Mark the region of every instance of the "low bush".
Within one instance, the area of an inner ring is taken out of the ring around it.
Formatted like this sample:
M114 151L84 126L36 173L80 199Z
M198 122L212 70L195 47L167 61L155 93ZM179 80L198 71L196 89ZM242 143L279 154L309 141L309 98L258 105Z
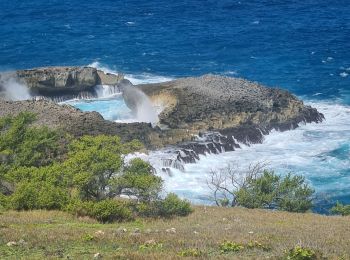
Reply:
M27 183L23 182L16 186L15 192L10 198L12 208L18 210L24 210L43 209L52 210L56 209L61 210L68 202L68 191L62 188L53 186L48 183L34 182L29 182Z
M312 249L299 246L295 246L295 247L286 252L286 259L295 260L310 260L317 259L317 257L316 253Z
M337 202L335 206L331 208L331 213L338 215L346 216L350 215L350 205L344 205L338 202Z
M175 194L170 192L164 200L162 200L157 203L158 213L159 215L164 217L179 216L186 216L190 214L193 210L191 207L190 203L186 200L182 200Z
M238 252L244 249L244 246L240 244L234 242L226 241L219 245L219 248L222 254L223 253Z
M9 202L8 197L0 193L0 212L4 210L7 210L9 207Z
M95 203L93 209L93 217L102 222L124 221L133 219L132 214L132 213L125 202L121 202L116 200L111 199L107 199Z
M95 219L103 223L117 221L124 221L131 220L133 217L132 212L126 203L117 200L109 199L96 202L90 201L81 201L77 200L72 202L66 207L66 211L78 216L87 216Z

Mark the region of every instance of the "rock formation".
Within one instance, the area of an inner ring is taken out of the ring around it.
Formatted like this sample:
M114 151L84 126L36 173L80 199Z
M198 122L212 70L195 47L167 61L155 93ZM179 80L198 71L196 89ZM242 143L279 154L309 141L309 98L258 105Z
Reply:
M210 75L194 78L186 78L164 83L142 85L138 87L149 96L154 104L162 109L159 117L161 126L165 128L161 142L166 145L176 143L181 148L178 153L178 160L186 162L193 162L198 158L198 154L211 153L218 153L224 151L231 151L238 147L238 142L247 144L256 143L262 143L264 135L268 134L273 129L281 131L294 129L301 123L321 122L324 118L317 110L309 106L305 106L303 102L287 91L275 88L270 88L242 79Z
M51 98L59 97L67 99L74 97L85 96L96 96L95 89L94 89L96 85L116 85L123 79L123 75L117 75L104 72L91 67L46 67L42 68L38 68L25 70L19 70L15 72L10 72L3 75L3 77L7 78L11 77L15 79L20 83L26 85L33 96L41 96Z
M200 154L231 151L239 147L239 143L249 144L262 142L265 135L274 129L281 131L293 129L302 123L321 122L324 117L315 109L307 105L286 90L265 87L259 84L242 79L210 75L205 75L201 77L184 78L164 83L140 85L136 87L148 96L151 101L160 113L158 126L153 128L147 123L119 124L104 120L101 115L95 112L86 113L66 105L60 105L46 101L24 101L12 102L0 101L0 116L17 113L21 111L31 111L38 114L38 124L56 128L61 128L75 136L80 136L84 134L106 134L119 135L123 140L140 139L150 150L170 146L177 147L177 162L195 162ZM123 84L132 87L131 82L122 81L122 76L104 73L93 68L83 67L53 67L19 71L15 73L17 78L28 86L31 92L50 97L77 94L85 91L93 92L95 86L101 84L113 85L123 90ZM137 95L130 89L123 94L127 104L134 110L137 105ZM166 165L173 165L177 163L167 161Z

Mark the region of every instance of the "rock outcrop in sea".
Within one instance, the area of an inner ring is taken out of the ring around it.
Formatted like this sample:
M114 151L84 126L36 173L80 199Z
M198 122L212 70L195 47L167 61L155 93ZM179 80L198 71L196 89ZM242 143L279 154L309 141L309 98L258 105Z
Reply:
M150 124L142 123L122 124L104 120L102 116L96 112L84 112L66 105L59 105L50 101L0 101L0 116L19 113L21 111L30 111L38 114L38 124L56 128L60 128L75 136L80 136L84 134L100 134L119 135L125 141L136 139L141 140L148 149L157 149L172 146L177 152L176 159L164 162L167 166L193 162L199 159L199 154L232 151L239 147L239 143L249 144L261 143L266 135L273 129L280 131L295 129L300 124L321 122L325 117L315 109L306 105L288 91L276 88L270 88L243 79L209 75L200 77L183 78L169 82L134 86L146 94L160 113L158 126L154 127ZM103 84L117 87L123 78L121 75L106 74L93 68L83 67L53 67L19 71L15 73L20 81L26 84L31 92L47 97L56 97L80 94L84 92L93 93L95 85Z
M2 89L1 85L9 78L16 80L19 83L28 87L29 93L33 96L62 100L75 98L96 97L97 95L95 87L99 85L105 85L116 86L125 77L121 74L118 75L104 72L95 68L89 67L44 67L42 68L37 68L4 73L0 77L0 93Z

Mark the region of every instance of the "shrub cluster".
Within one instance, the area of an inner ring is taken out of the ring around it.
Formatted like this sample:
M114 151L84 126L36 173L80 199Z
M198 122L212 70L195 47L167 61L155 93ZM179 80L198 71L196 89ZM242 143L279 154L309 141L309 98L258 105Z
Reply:
M0 119L0 209L31 210L36 209L59 210L66 210L76 215L93 217L102 222L122 221L132 219L134 214L138 212L133 205L139 205L141 214L149 209L158 215L166 217L174 215L186 216L191 212L190 204L186 201L182 201L176 195L171 194L163 200L160 196L162 189L163 182L161 178L156 176L151 166L140 159L133 159L128 163L124 163L124 155L142 149L141 142L135 141L122 143L118 136L86 136L76 139L61 134L57 131L43 127L39 128L31 126L35 119L35 115L28 113L21 113L15 117L7 117ZM128 196L132 199L128 203L114 199L123 195Z
M236 201L238 205L249 208L273 208L293 212L305 212L311 209L313 205L312 200L313 200L312 195L314 194L314 190L305 183L305 178L302 176L294 176L289 173L284 177L277 175L273 172L267 171L265 170L262 175L255 178L248 179L246 185L238 190L235 194L236 196Z

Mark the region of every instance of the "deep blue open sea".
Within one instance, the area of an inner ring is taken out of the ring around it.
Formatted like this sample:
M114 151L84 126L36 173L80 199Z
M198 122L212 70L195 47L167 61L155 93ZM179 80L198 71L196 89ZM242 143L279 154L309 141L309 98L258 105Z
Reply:
M167 188L198 203L206 201L204 178L208 165L217 167L231 161L246 162L259 158L271 162L271 167L281 172L291 171L305 175L318 192L333 201L350 202L350 0L296 0L292 1L272 0L229 1L225 0L190 0L184 1L150 0L146 1L136 0L117 1L111 0L90 1L84 0L33 0L29 1L15 0L10 1L0 0L0 71L52 65L92 65L126 73L133 82L153 82L185 76L193 76L212 73L245 78L271 86L286 88L317 108L326 115L326 121L318 125L314 124L303 126L297 130L284 133L274 133L267 137L264 144L244 148L239 151L216 156L207 156L195 165L187 165L185 173L176 173L173 181L166 181ZM73 104L83 109L100 111L107 119L117 120L120 113L112 113L125 108L121 100L116 99L111 102L89 104L82 102ZM163 176L167 180L171 177Z

